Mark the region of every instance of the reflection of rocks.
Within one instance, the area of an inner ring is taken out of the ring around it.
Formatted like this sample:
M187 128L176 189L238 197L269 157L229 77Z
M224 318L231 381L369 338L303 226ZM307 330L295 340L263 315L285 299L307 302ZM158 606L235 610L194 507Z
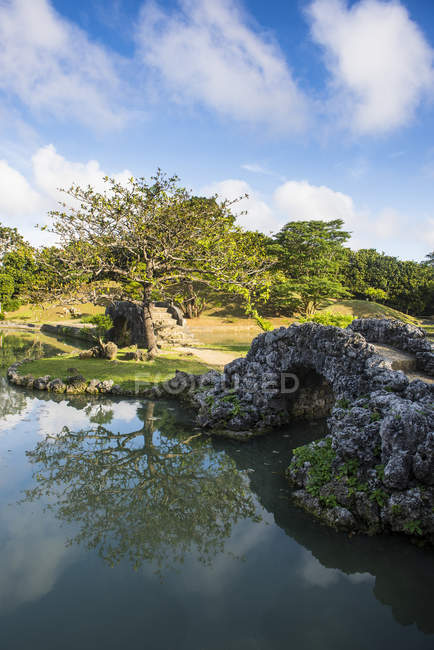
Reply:
M4 418L9 415L13 415L21 413L26 410L29 400L28 395L23 391L19 391L9 386L7 382L2 378L0 378L0 416Z
M281 432L252 440L248 445L217 441L213 443L218 449L225 448L235 461L239 470L248 471L250 486L264 508L273 515L276 524L314 556L328 572L322 571L313 560L307 565L303 563L299 570L309 572L306 577L317 583L331 582L337 578L329 570L338 570L347 575L351 581L369 581L370 574L375 580L373 590L377 599L390 608L396 621L403 625L415 624L428 635L434 633L434 620L432 616L432 594L434 590L434 556L430 550L409 544L405 538L384 536L372 537L359 535L350 537L322 525L293 504L290 491L283 475L284 463L278 461L287 458L293 445L300 445L308 440L321 435L323 425L319 422L306 425L298 424L288 429L289 438L284 438Z

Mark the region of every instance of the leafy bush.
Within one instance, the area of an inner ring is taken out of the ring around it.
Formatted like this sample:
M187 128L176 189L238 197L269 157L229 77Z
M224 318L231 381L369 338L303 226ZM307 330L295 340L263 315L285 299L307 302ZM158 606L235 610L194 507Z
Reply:
M364 293L369 300L378 302L382 302L386 300L387 300L388 296L387 292L379 288L369 287L364 290Z
M3 313L5 312L0 312L0 321L4 321L6 318L5 314Z
M344 328L348 326L355 318L355 316L329 312L325 311L305 318L303 317L299 317L298 322L304 323L307 322L313 322L328 326L334 326Z
M245 309L245 313L253 318L256 322L259 327L265 332L273 330L273 324L269 321L261 317L256 309L253 309L249 304Z
M110 316L103 314L97 314L95 315L82 317L81 320L82 322L92 324L105 329L109 329L113 326L113 322Z
M16 311L21 305L22 304L20 300L16 298L9 298L3 302L2 308L6 311Z
M92 331L91 334L98 338L104 338L109 330L113 327L113 322L110 316L103 314L98 314L82 318L82 322L92 324L96 326Z

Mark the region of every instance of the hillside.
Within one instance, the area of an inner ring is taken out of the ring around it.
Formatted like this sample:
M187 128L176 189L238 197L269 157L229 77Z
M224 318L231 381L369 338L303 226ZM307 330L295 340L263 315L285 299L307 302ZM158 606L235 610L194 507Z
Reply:
M418 325L422 322L416 318L384 305L374 302L363 300L342 300L340 301L330 300L329 304L318 311L330 311L336 313L352 315L356 317L383 318L393 318L412 324Z

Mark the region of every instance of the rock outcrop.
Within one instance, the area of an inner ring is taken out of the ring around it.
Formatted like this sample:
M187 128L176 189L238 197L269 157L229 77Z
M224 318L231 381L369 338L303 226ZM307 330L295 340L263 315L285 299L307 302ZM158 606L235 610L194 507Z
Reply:
M110 316L114 325L109 334L109 338L123 347L134 344L140 347L146 347L146 339L142 304L137 301L115 301L106 307L106 314ZM158 344L182 344L192 341L192 337L187 328L181 312L177 307L162 302L153 304L151 313L154 325L154 329Z
M361 333L368 342L384 344L389 345L400 350L414 354L416 359L416 367L434 377L434 355L431 344L427 339L423 330L411 324L404 324L398 320L390 319L356 319L347 327L353 331Z

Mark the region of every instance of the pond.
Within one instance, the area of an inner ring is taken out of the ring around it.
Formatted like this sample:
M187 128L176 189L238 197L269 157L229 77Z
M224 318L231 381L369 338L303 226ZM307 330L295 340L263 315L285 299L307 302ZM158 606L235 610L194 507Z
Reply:
M293 448L323 434L325 422L298 425L243 444L212 439L193 428L191 414L171 403L76 396L54 399L10 387L2 377L0 388L0 619L2 649L85 650L146 647L152 650L237 650L385 648L433 648L434 628L432 597L434 586L433 551L415 546L398 537L351 537L329 530L295 507L283 475ZM63 352L67 343L9 332L1 337L2 376L13 359L32 354Z

